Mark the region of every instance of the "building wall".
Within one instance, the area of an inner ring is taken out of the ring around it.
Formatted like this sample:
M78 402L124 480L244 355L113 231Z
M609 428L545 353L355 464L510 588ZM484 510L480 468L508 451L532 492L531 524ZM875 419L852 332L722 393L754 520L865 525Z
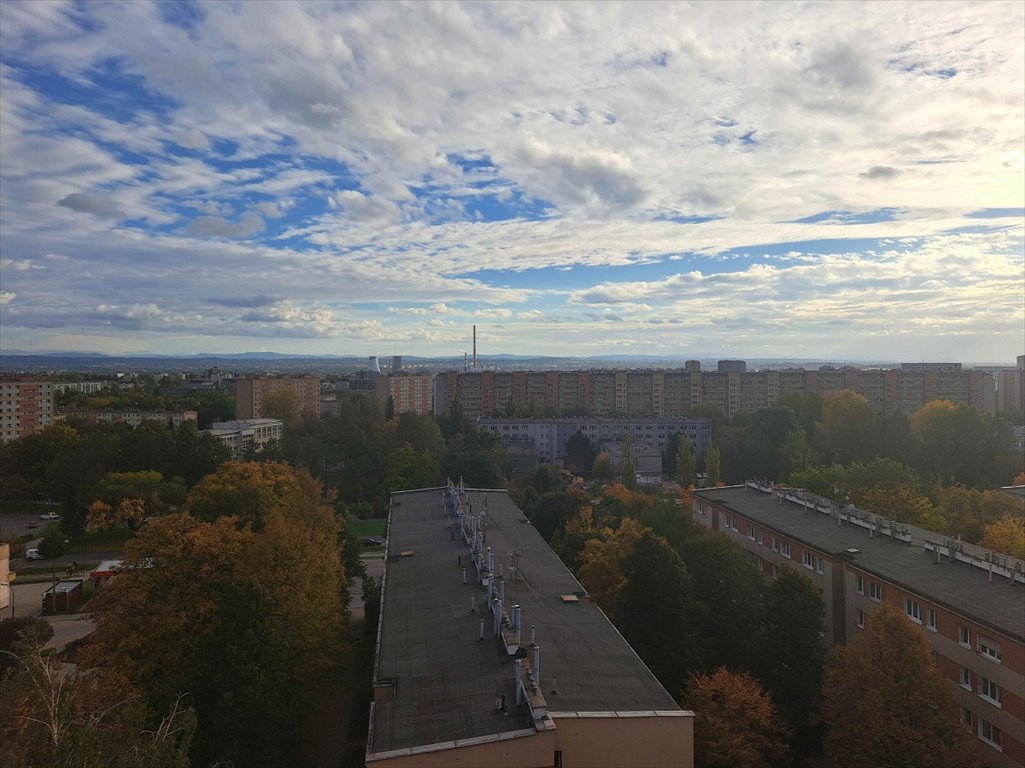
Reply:
M434 377L427 373L398 373L400 374L383 375L376 377L376 397L384 402L391 396L395 407L395 414L410 412L422 415L433 413L434 404Z
M562 768L593 768L597 766L614 766L625 768L693 767L694 716L690 711L660 713L550 713L555 725L555 749L561 752Z
M554 728L543 731L526 733L521 732L470 739L460 742L448 742L437 745L366 755L367 768L516 768L555 768L555 741Z
M37 432L54 422L54 384L50 382L30 381L8 381L0 381L0 441L9 442Z
M744 515L695 495L692 508L693 518L699 525L725 535L748 552L753 564L770 578L777 574L779 568L789 566L811 578L821 591L825 605L825 644L830 645L852 639L863 627L863 619L883 603L889 603L908 614L910 600L917 604L918 619L908 616L923 632L931 644L939 669L950 680L958 705L970 712L978 753L986 765L997 768L1025 765L1025 645L962 614L859 567L857 563L822 552ZM998 751L978 736L982 719L998 727L1002 735L1002 749ZM999 706L981 695L982 677L1000 686L1002 700ZM999 664L980 652L979 640L985 636L1000 646L1001 658ZM993 588L1012 590L1007 599L1023 600L1018 586L996 583ZM961 670L967 670L971 680L967 687L960 685ZM961 644L961 628L969 632L968 645ZM931 612L935 613L935 627L931 627ZM810 568L804 556L812 557ZM874 596L873 585L881 591Z
M263 418L262 403L266 396L281 388L290 388L298 394L302 418L309 420L317 420L320 416L320 379L313 377L262 377L238 379L235 382L235 418L240 420Z

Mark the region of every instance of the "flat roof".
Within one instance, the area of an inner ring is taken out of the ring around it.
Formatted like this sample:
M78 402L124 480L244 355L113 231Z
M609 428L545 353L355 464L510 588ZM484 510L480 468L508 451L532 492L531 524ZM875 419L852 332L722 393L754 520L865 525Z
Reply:
M442 513L442 488L392 494L384 589L375 681L394 680L393 696L374 700L371 754L533 729L533 720L526 707L515 708L515 665L502 640L491 638L492 622L485 595L455 515ZM611 623L588 597L567 603L562 596L582 594L584 590L504 491L467 489L472 514L480 514L487 496L486 544L495 552L495 569L504 574L506 614L518 603L522 611L521 645L532 661L531 624L536 625L536 639L541 651L540 689L550 712L675 711L681 710ZM508 712L496 711L496 699L505 694ZM485 641L479 641L480 618L485 618ZM476 593L478 612L471 613L471 593ZM462 567L467 569L467 584L463 584Z
M985 570L966 563L941 558L937 564L934 553L922 547L925 537L943 543L944 535L911 526L912 540L911 544L886 536L870 536L867 528L847 523L837 525L836 518L785 500L780 505L775 494L744 486L695 490L695 496L719 505L825 553L844 558L862 569L1021 641L1025 641L1025 584L1013 584L1006 578L995 574L991 583Z

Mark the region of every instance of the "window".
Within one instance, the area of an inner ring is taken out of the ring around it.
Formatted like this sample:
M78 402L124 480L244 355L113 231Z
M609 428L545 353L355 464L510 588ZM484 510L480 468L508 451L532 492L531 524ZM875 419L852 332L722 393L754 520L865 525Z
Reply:
M999 644L984 636L980 635L978 639L979 647L979 653L990 660L999 663L1001 662L1001 653Z
M857 575L857 584L856 591L860 594L864 594L865 590L864 589L864 579L861 575Z
M819 556L816 560L816 572L820 574L824 574L824 560Z
M860 609L857 609L857 627L864 628L865 624L866 615L864 611Z
M979 676L979 696L989 701L997 706L1002 706L1001 687L986 677Z
M979 738L996 749L1001 750L1001 733L1000 729L982 718L979 718Z
M771 548L773 552L779 552L779 543L777 538L773 535L771 544Z
M971 671L963 666L960 669L960 673L959 682L962 687L968 690L972 690Z
M906 613L911 620L917 623L921 624L921 612L919 603L910 599L905 599L905 609Z
M881 601L883 596L883 589L881 585L874 582L870 582L870 598L876 601Z
M959 625L958 627L959 639L959 643L963 646L971 648L971 633L969 628Z
M747 525L747 538L750 540L755 540L755 528L751 525Z
M934 609L930 609L929 612L927 628L935 633L938 629L938 617L937 613Z
M962 706L961 709L961 722L965 725L971 730L973 716L971 710L967 708Z
M756 533L756 539L757 543L761 545L762 544L764 543L763 537L763 533L761 530L757 530Z
M804 551L802 554L802 565L810 570L813 569L813 565L814 559L810 552Z
M791 547L789 542L783 541L781 544L781 553L784 557L789 558L791 557Z

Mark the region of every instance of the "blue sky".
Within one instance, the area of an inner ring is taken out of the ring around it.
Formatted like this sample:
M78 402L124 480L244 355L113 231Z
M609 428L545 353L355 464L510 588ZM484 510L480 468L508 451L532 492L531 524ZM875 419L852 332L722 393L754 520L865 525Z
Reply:
M267 351L319 354L452 355L465 348L476 323L480 350L495 353L578 355L627 353L1011 363L1025 348L1025 12L1022 3L412 3L149 3L0 2L0 343L3 349L90 350L120 354Z

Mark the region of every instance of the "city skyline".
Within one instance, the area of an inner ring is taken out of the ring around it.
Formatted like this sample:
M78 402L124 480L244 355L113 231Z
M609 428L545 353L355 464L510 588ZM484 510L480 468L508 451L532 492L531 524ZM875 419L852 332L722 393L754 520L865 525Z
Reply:
M248 352L451 356L468 349L470 325L487 353L574 355L628 354L1011 362L1025 350L1025 7L1021 3L523 4L130 3L109 5L5 2L0 7L2 136L0 220L2 348L177 355Z

